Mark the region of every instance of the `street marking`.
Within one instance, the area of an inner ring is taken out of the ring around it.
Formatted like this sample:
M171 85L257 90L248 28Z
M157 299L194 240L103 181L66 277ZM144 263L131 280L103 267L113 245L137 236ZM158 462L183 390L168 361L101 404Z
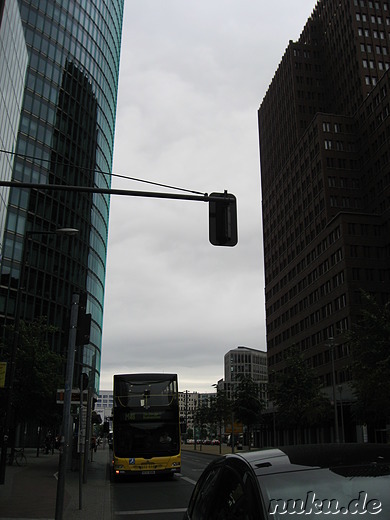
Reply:
M196 481L193 480L188 477L183 476L182 475L181 480L185 480L190 483L194 485L196 484Z
M187 511L187 508L178 508L176 509L166 509L148 510L126 511L116 511L115 510L114 515L120 516L133 515L147 515L151 514L170 513L183 513Z

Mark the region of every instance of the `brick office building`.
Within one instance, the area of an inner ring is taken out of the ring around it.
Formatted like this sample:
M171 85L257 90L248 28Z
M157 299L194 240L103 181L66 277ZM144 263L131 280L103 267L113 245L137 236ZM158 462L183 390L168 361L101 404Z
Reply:
M258 111L262 191L268 364L271 382L275 373L284 369L283 353L292 345L299 346L311 367L315 369L324 387L331 394L333 385L331 352L335 362L335 381L339 401L353 397L349 386L351 357L343 333L356 322L361 306L361 289L374 293L380 303L388 302L390 291L390 231L389 227L390 199L390 2L359 0L322 0L317 3L297 42L290 42Z

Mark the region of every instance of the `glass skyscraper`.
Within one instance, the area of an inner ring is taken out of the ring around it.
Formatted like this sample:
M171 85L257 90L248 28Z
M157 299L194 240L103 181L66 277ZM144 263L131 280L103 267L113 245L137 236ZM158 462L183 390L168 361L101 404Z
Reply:
M28 55L28 63L15 150L9 149L0 154L13 160L12 177L14 181L33 183L110 188L111 176L124 0L19 0L18 3ZM73 293L87 292L87 312L92 314L90 343L77 351L75 378L82 371L87 372L94 388L98 390L100 364L109 207L109 195L63 191L11 188L7 202L0 272L0 319L2 324L12 324L18 297L22 319L29 320L43 316L47 317L48 324L56 326L57 330L50 339L53 349L58 352L66 353L70 308ZM74 237L54 235L55 230L60 228L76 228L80 232ZM5 12L12 1L5 0Z
M19 123L28 56L17 0L10 0L6 3L2 0L0 4L0 149L11 152L10 154L0 153L0 180L8 181L12 179L13 154L15 148ZM7 212L9 188L0 187L0 256L2 251L2 240Z

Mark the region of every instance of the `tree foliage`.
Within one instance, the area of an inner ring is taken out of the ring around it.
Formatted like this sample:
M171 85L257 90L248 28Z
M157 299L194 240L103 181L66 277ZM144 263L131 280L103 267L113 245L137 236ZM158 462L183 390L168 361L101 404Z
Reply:
M346 333L353 359L352 371L354 392L357 398L357 408L359 419L364 422L380 423L384 419L390 419L390 302L383 306L379 305L373 296L363 292L363 305L359 322L351 330Z
M241 377L235 389L234 396L234 413L235 419L243 423L247 428L250 433L253 427L260 422L261 415L264 405L260 397L259 385L250 377Z
M231 402L229 399L225 390L218 390L211 400L210 405L210 423L218 426L219 431L222 431L222 427L226 422L230 420L231 416Z
M222 444L222 430L224 425L230 420L231 416L231 402L228 397L226 391L218 389L214 397L210 400L210 425L217 427L219 438ZM219 451L221 454L221 443L219 447Z
M47 335L56 331L54 327L47 325L46 318L41 317L29 323L21 321L19 325L19 335L13 396L13 402L16 420L20 422L36 419L43 424L53 425L53 417L58 411L56 403L56 390L63 385L63 357L52 351L47 340Z
M315 375L312 370L308 368L307 364L300 351L296 346L292 346L287 352L287 367L285 372L276 374L276 378L274 383L270 385L269 390L270 396L277 408L277 416L281 423L289 427L293 427L297 428L316 424L330 419L332 414L330 401L322 394L320 385Z

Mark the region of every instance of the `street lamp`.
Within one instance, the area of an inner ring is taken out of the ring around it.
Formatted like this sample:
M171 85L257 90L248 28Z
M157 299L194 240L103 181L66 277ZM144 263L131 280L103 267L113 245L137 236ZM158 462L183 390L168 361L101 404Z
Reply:
M14 322L13 340L8 372L8 380L6 396L6 404L5 408L6 412L4 429L2 443L2 447L0 461L0 484L4 484L9 433L11 422L12 398L16 364L16 355L19 343L19 328L20 322L22 293L25 288L23 286L25 274L25 269L28 253L28 246L30 237L34 235L62 235L73 236L78 234L79 230L74 228L59 228L52 231L35 231L27 230L24 237L23 244L23 249L20 273L16 295Z
M329 342L327 346L329 347L331 356L332 372L332 386L333 392L334 412L335 434L336 443L340 443L339 433L338 414L337 405L336 388L336 384L334 356L334 351L335 345L333 337L329 337Z
M340 402L341 420L341 428L342 438L342 442L345 443L345 437L344 420L343 401L342 396L342 392L343 388L342 385L339 385L338 388L340 395Z

